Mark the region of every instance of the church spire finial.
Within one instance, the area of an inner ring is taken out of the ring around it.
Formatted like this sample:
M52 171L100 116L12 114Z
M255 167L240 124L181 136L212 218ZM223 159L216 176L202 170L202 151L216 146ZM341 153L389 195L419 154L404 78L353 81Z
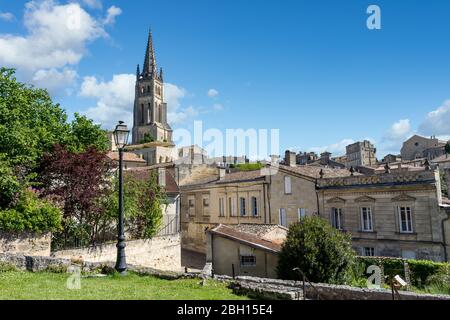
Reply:
M139 80L140 74L140 68L139 64L137 65L136 76L137 80Z
M157 70L156 59L153 46L152 33L151 29L149 29L148 41L147 45L143 71L144 75L144 77L151 78L156 77L157 75Z

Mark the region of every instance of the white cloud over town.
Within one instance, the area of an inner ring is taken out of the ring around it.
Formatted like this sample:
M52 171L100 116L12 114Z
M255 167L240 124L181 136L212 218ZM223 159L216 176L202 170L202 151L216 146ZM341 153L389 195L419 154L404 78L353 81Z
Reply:
M132 74L119 74L114 76L110 81L103 81L92 76L84 77L79 94L82 97L96 100L96 105L87 109L84 113L105 128L110 129L120 120L124 121L131 127L133 123L133 112L136 76ZM187 90L171 83L166 83L164 87L165 99L168 105L168 121L172 124L179 124L198 114L197 109L192 106L183 108L180 101L187 96Z
M419 126L419 133L428 136L434 135L437 136L446 137L450 136L450 100L446 100L443 104L436 109L428 113L423 122Z
M76 78L75 67L87 53L87 45L91 42L108 36L104 26L114 23L115 19L121 12L120 8L114 7L109 8L104 19L96 19L83 9L79 3L73 2L65 4L60 4L56 1L50 0L35 1L25 3L25 10L23 21L26 31L25 35L0 34L0 65L17 68L19 73L26 81L30 81L40 87L48 87L44 79L50 83L49 90L55 90L59 88L64 88L72 84ZM52 75L56 78L51 79Z

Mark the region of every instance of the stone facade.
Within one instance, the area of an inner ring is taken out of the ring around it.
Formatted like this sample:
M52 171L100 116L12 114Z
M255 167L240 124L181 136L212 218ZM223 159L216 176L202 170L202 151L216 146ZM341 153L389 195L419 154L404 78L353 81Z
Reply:
M206 243L205 230L219 224L231 225L246 224L273 224L287 226L298 221L301 215L312 215L317 213L318 208L315 184L322 168L318 167L290 167L281 165L277 167L273 167L263 174L264 171L236 172L227 173L221 176L219 172L212 176L204 177L198 181L191 180L190 183L181 187L182 196L181 201L182 246L190 250L205 253ZM326 174L338 173L345 175L350 175L349 170L333 169L323 169ZM241 211L244 206L246 211Z
M377 164L376 153L376 149L370 141L364 140L364 141L351 144L346 147L346 156L347 160L346 165L349 169L351 167L355 168L359 166L373 166Z
M450 243L450 238L442 233L442 222L448 215L439 207L442 202L438 173L437 171L414 171L395 174L388 173L374 175L332 179L322 179L318 181L319 211L321 216L330 221L331 224L342 231L351 233L355 250L362 255L370 255L425 259L442 261L446 259L445 243Z
M403 143L401 150L401 157L403 161L408 160L413 160L417 158L422 158L428 156L436 157L442 154L444 149L445 143L444 141L441 141L434 137L428 138L416 135L414 135ZM438 151L442 149L441 153Z
M158 237L148 240L135 240L126 242L126 255L127 263L138 266L154 268L160 270L177 271L181 271L181 257L180 234L170 236ZM52 257L63 259L81 259L86 262L101 263L112 262L116 260L117 252L116 243L112 243L94 247L78 249L57 251L52 253Z
M134 113L134 122L132 136L132 140L133 144L139 144L145 134L149 134L156 141L172 142L172 130L167 121L167 105L164 101L164 89L162 69L158 70L156 63L156 59L153 46L152 36L150 31L149 35L142 74L138 65L136 77Z
M6 233L0 231L0 253L9 253L11 254L18 253L31 256L49 256L51 249L51 233L42 234L38 234L26 232L20 233Z

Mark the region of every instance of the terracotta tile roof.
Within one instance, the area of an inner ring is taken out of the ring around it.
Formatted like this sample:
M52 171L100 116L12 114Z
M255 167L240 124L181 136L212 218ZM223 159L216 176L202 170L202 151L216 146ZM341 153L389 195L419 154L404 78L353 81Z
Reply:
M323 170L323 178L335 178L351 176L350 170L346 169L338 169L322 167L305 165L299 165L295 167L280 165L281 169L295 173L312 178L316 179L320 178L320 171ZM354 176L361 175L360 173L354 172Z
M146 163L146 161L135 154L130 152L124 152L123 157L124 161L130 162L145 163ZM109 152L108 151L107 155L110 159L115 161L119 161L119 152L111 152L113 151Z
M443 154L445 155L442 155L430 161L433 163L439 163L446 162L450 162L450 155L449 155Z
M177 194L181 191L180 190L175 177L170 169L166 169L165 171L166 175L165 182L165 189L166 193L171 194ZM142 180L146 180L150 178L150 175L152 171L157 169L149 169L149 167L144 167L142 168L132 168L124 173L128 175L132 175L136 178Z
M274 240L272 241L263 238L265 234L271 231L275 228L279 228L286 229L279 226L269 225L252 225L250 230L250 226L242 225L222 225L222 224L208 231L213 234L214 234L234 240L243 243L252 247L275 253L281 252L282 245L281 241Z

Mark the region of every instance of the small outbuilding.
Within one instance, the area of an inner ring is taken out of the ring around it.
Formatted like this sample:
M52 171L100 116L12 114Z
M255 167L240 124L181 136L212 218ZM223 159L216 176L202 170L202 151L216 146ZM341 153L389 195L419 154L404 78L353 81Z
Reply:
M276 268L278 263L278 254L281 250L282 245L286 238L288 229L284 227L276 225L261 225L253 224L225 225L221 224L207 231L207 262L211 262L215 274L221 275L238 276L251 276L267 278L277 278Z

